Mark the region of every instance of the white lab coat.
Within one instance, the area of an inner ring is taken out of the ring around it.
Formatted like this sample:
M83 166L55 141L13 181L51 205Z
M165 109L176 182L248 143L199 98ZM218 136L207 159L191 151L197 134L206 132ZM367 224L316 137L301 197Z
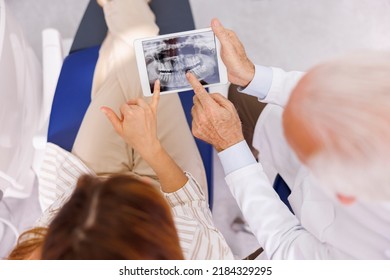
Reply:
M281 119L282 112L292 90L303 73L295 72L288 73L273 67L273 79L270 91L263 102L270 103L262 113L256 126L253 144L260 152L260 164L253 164L235 171L226 176L226 180L243 213L259 242L264 248L268 258L273 259L390 259L390 203L369 203L357 202L350 206L341 205L337 200L327 194L324 190L313 178L306 168L301 165L288 145L283 134ZM281 202L270 183L273 179L276 173L280 173L292 190L289 200L295 215L291 214L285 205Z

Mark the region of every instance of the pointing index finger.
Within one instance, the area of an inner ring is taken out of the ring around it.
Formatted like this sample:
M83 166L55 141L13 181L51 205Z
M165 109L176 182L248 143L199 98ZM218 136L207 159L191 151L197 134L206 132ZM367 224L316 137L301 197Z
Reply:
M187 80L188 80L201 104L204 105L213 101L206 90L193 74L189 72L186 73Z
M160 97L160 81L158 80L156 80L154 84L154 90L152 100L150 104L151 107L154 112L158 111L157 110L158 105Z

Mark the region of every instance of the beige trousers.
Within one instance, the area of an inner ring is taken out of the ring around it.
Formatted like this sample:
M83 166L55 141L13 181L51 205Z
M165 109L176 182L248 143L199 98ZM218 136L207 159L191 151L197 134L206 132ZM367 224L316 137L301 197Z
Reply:
M114 0L107 2L104 6L104 13L109 32L101 47L94 75L92 94L92 100L84 118L73 147L72 153L78 156L85 164L91 168L100 176L121 173L133 174L150 177L158 180L154 172L138 153L125 143L123 139L117 135L111 124L100 110L101 106L109 106L120 116L119 107L128 100L136 98L144 98L141 89L133 45L133 39L157 35L159 30L155 23L155 17L145 0ZM158 124L158 137L166 150L182 169L191 173L207 191L207 182L202 160L186 120L179 98L177 94L169 94L161 96L157 114Z

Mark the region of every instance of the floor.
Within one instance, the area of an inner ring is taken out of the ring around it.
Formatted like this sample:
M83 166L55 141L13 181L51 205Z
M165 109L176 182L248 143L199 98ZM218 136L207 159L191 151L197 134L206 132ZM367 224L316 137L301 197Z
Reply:
M390 49L390 16L390 0L342 0L319 0L315 1L305 0L190 0L197 29L208 26L212 17L218 17L226 27L234 30L242 41L250 58L257 64L281 67L288 70L306 70L325 59L357 49ZM42 29L50 27L58 29L64 38L72 38L87 4L89 0L61 0L61 6L58 1L46 0L5 0L22 26L29 41L39 58L41 58L41 41L40 36ZM223 179L223 172L216 155L214 180L215 192L213 213L216 225L223 233L237 258L242 258L259 247L256 240L248 230L242 216ZM9 200L0 204L0 216L11 220L18 228L23 228L34 220L39 213L37 200L32 199L28 201ZM1 240L0 259L7 250L6 244L12 244L12 236L8 234L6 239ZM0 237L2 229L0 225Z

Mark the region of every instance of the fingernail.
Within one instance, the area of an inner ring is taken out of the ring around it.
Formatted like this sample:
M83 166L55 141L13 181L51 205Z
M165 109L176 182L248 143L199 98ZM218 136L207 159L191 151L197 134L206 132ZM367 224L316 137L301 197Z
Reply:
M221 24L218 19L215 18L213 21L213 26L218 27L222 26L221 25Z
M106 108L102 107L99 109L105 114L107 114L107 112Z

